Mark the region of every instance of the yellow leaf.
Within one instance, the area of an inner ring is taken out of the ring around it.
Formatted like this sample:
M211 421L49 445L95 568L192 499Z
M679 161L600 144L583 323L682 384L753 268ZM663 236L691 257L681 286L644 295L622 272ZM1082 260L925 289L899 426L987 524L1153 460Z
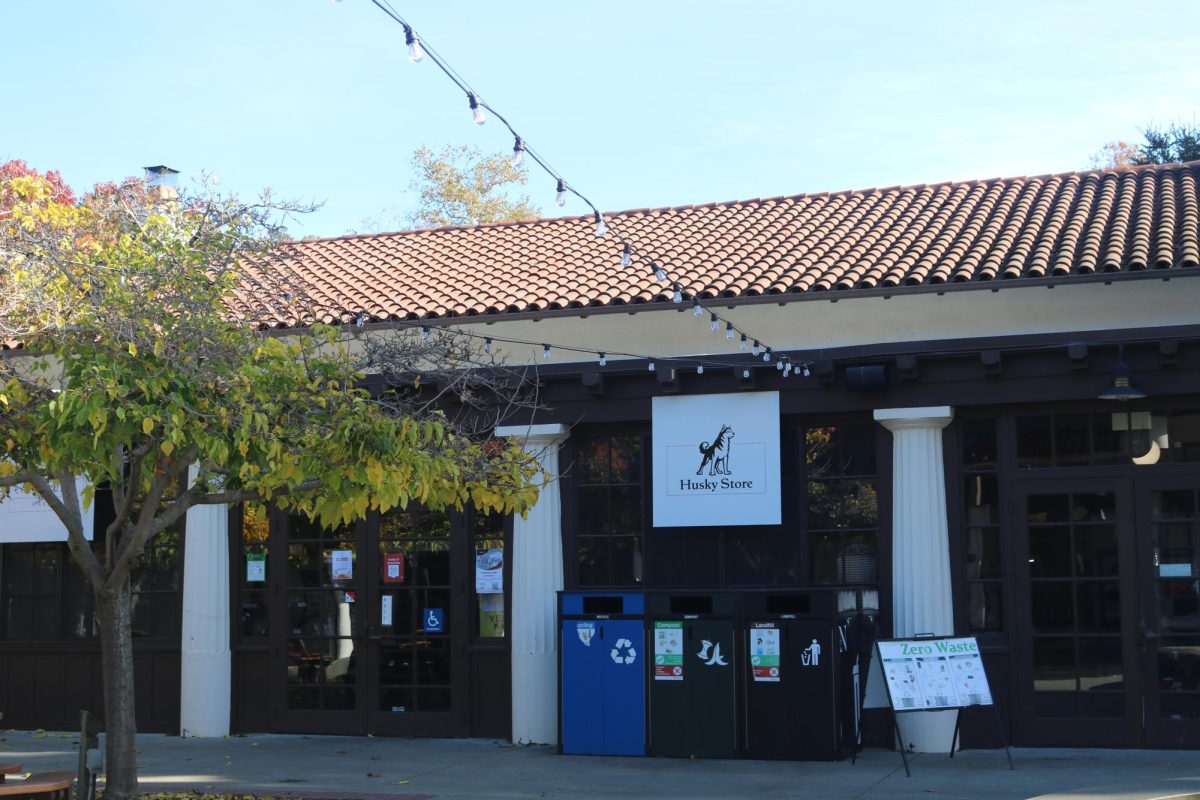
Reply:
M131 341L128 345L128 349L131 356L136 357L138 352L136 345Z
M166 456L170 456L174 449L174 445L169 441L164 441L160 446L162 451Z
M144 434L149 435L153 431L154 427L154 420L148 417L143 419L142 427Z

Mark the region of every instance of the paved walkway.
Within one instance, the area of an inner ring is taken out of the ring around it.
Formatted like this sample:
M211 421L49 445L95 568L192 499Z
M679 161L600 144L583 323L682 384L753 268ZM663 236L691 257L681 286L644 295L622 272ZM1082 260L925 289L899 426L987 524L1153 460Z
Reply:
M559 756L547 747L516 747L488 740L430 740L359 737L259 735L221 739L184 739L155 735L139 736L141 779L146 789L195 789L213 792L249 792L309 798L393 798L443 800L501 798L649 798L664 800L703 798L805 798L809 800L871 798L894 800L942 798L1020 799L1051 795L1057 800L1115 800L1127 798L1200 797L1200 754L1194 751L1013 750L1016 771L1009 771L1003 751L968 751L953 758L924 754L912 759L912 778L906 778L898 753L871 749L856 763L777 762L575 757ZM15 732L0 733L0 760L19 759L28 770L75 769L77 737L72 734Z

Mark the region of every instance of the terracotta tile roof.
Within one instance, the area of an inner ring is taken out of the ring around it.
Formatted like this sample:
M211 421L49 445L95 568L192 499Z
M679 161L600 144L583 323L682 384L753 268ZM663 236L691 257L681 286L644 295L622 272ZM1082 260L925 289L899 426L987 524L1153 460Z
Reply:
M689 295L726 298L919 286L1152 270L1189 270L1200 266L1200 246L1197 186L1200 162L1182 164L803 195L670 208L632 210L606 215L611 228L659 259ZM457 317L671 301L671 286L657 283L644 259L623 270L615 238L596 239L590 216L489 225L319 239L296 243L286 262L307 295L329 311L318 314L326 321L352 319L361 313L371 320ZM249 274L237 312L267 317L270 326L285 327L304 321L270 299L270 293Z

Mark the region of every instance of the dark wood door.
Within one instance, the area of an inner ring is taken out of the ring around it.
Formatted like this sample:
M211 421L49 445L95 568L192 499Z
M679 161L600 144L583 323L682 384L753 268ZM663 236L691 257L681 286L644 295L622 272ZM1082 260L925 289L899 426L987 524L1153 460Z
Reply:
M1143 715L1146 745L1160 747L1195 747L1200 745L1200 475L1160 478L1139 478L1136 482L1140 611L1137 621L1138 652L1144 677Z
M1137 554L1131 481L1117 478L1047 479L1014 482L1014 495L1017 608L1022 638L1016 643L1016 693L1019 742L1027 745L1134 746L1141 745L1142 659L1137 625L1139 604Z
M466 653L468 618L465 597L470 565L463 555L468 547L462 514L437 514L397 509L374 518L364 573L366 640L365 644L366 728L372 734L431 737L465 736L467 732L467 664Z
M273 534L269 561L283 567L269 570L273 593L271 634L272 670L278 679L273 681L273 729L282 732L361 733L364 729L365 687L363 681L363 652L365 641L365 620L361 609L366 528L365 522L328 530L300 516L276 514L272 522Z

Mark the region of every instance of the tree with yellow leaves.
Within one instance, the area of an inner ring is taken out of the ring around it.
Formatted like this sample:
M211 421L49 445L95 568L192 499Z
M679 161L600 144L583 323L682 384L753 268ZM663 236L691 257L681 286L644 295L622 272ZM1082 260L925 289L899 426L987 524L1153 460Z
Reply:
M140 180L102 186L76 202L43 176L22 173L0 184L7 205L0 209L0 339L22 345L0 361L0 502L14 486L39 495L66 526L69 550L93 588L101 641L107 742L107 797L129 800L137 796L130 572L148 544L199 505L255 502L301 513L330 526L415 501L434 509L471 503L486 511L522 513L536 501L538 466L517 444L472 436L473 412L512 381L495 379L497 364L484 368L467 346L449 337L415 338L406 328L374 333L370 341L355 339L355 327L310 325L322 312L305 303L281 270L289 248L278 214L297 210L269 198L246 204L205 191L184 198L149 190ZM252 272L258 304L298 303L300 324L286 337L264 335L247 306L245 287ZM84 521L99 487L112 499L114 518L92 546L84 537ZM362 389L365 372L386 376L377 392Z

